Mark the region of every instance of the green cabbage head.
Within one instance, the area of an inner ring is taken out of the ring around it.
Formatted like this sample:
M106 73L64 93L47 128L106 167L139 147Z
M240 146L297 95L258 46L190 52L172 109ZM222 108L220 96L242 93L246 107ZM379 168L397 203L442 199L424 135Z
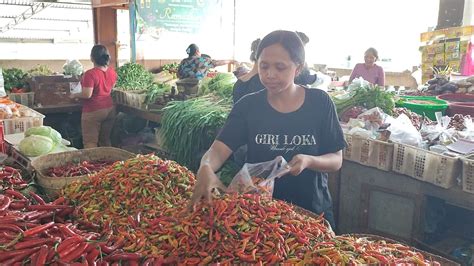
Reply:
M20 151L25 155L29 157L34 157L46 154L53 150L54 149L55 145L51 139L47 137L38 135L32 135L25 138L20 142L19 147Z
M37 135L47 137L51 139L55 145L61 143L62 137L60 133L54 129L48 126L41 126L37 127L34 127L27 129L25 133L25 137L28 137L33 135Z

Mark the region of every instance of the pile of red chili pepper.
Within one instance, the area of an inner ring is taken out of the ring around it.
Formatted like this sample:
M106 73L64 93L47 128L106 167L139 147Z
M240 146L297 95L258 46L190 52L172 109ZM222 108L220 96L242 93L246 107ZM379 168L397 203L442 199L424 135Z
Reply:
M0 191L10 189L14 189L18 190L27 187L27 183L23 180L19 171L11 167L7 166L2 166L4 167L0 167Z
M69 163L65 165L56 167L49 168L46 172L47 175L53 177L72 177L92 174L97 172L108 166L113 164L115 162L107 161L83 161L79 163Z
M178 264L204 264L213 263L236 264L248 263L257 264L273 264L285 262L291 263L298 262L304 259L305 254L311 254L312 247L320 242L328 241L333 238L334 234L322 217L314 218L299 214L291 204L254 194L228 194L213 200L212 204L200 203L194 212L187 212L185 207L176 218L176 210L170 210L170 214L174 212L175 218L169 215L160 217L147 221L149 227L145 230L153 235L151 241L158 249L154 251Z
M358 237L348 235L344 236L337 236L329 241L319 243L315 246L311 255L305 258L304 264L331 265L331 264L340 265L374 265L424 265L439 266L440 263L429 258L425 258L421 253L416 251L408 246L397 243L390 243L380 239L372 239L369 237Z
M178 206L186 199L190 198L195 180L194 175L186 168L173 161L164 160L154 155L140 155L134 158L121 162L116 163L91 176L89 182L75 182L64 189L64 196L69 199L78 207L77 218L103 226L112 220L115 226L128 226L131 219L137 219L141 216L150 217L155 217L160 214L160 209L167 206L171 207Z

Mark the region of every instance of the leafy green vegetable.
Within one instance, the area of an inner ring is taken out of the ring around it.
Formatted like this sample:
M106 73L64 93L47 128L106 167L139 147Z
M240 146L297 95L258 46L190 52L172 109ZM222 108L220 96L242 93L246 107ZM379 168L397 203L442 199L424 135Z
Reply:
M172 63L166 64L162 66L161 70L163 71L167 71L171 73L176 73L178 71L179 63L174 62Z
M3 69L2 71L4 82L4 87L7 92L9 92L14 88L22 88L27 87L27 84L26 79L27 75L23 70L16 68L11 68L9 69Z
M152 85L153 79L153 75L142 66L142 65L134 63L126 63L126 64L118 68L117 73L118 75L118 79L115 87L124 90L140 90L145 89Z
M27 129L25 133L25 137L28 137L33 135L37 135L47 137L51 139L55 145L61 143L62 139L62 137L60 133L54 129L48 126L40 126L38 127L34 127Z
M223 99L229 100L233 99L232 98L233 87L236 80L235 76L231 73L218 73L215 78L210 79L206 79L202 80L200 88L198 93L199 95L214 94Z
M169 102L167 106L163 109L162 126L160 130L166 150L174 155L174 159L179 163L186 166L191 169L197 170L203 152L208 149L214 140L219 129L223 126L231 108L229 101L216 99L215 96L208 95L184 101L177 101Z
M53 71L47 66L38 64L37 66L29 70L27 74L29 76L27 77L41 76L45 76L52 75L53 73Z
M20 142L19 147L20 151L27 156L32 157L34 157L46 154L53 150L55 146L53 142L50 138L43 136L36 135L32 135L25 138Z
M148 87L146 94L147 94L145 100L145 104L151 104L156 103L158 98L163 96L166 94L171 92L171 86L168 84L157 83L153 83L150 87Z
M67 60L65 64L63 66L63 70L65 75L69 75L78 76L82 74L83 72L83 67L81 63L77 60Z
M346 110L352 107L357 106L362 106L368 109L372 108L377 107L381 108L384 112L390 115L392 114L395 107L394 95L392 93L384 91L378 86L371 85L367 86L362 86L353 90L349 98L341 100L333 97L334 104L335 103L338 115L340 115Z

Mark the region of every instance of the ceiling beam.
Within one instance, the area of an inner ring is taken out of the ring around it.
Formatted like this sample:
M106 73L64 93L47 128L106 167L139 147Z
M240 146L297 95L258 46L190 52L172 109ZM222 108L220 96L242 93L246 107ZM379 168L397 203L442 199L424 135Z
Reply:
M72 22L91 23L92 21L92 19L88 20L84 19L73 19L59 18L55 18L37 17L33 17L29 19L31 20L50 21L57 21ZM0 15L0 18L14 18L17 16L9 15Z
M90 10L92 9L91 4L76 3L70 2L45 1L32 1L10 0L0 0L0 5L5 5L26 6L32 6L35 4L41 3L50 4L51 9L52 8L56 8L75 9L79 9Z
M21 14L15 17L12 22L8 23L0 29L0 33L4 33L11 29L17 25L27 20L36 14L47 8L51 5L50 3L38 2L39 3L34 3L25 11Z

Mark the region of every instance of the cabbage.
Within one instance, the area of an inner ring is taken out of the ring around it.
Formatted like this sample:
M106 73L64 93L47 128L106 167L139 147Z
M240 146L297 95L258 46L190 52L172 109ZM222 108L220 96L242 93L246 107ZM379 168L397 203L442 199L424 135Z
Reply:
M50 152L54 147L55 146L53 142L50 138L43 136L36 135L32 135L25 138L20 142L19 146L20 152L29 157L34 157L46 154Z
M27 129L25 133L25 137L28 137L32 135L37 135L47 137L51 139L55 145L61 143L62 139L62 138L61 134L52 128L48 126L40 126L38 127L34 127Z
M65 75L79 76L80 75L83 73L83 67L81 63L77 60L67 60L65 64L63 66L63 70Z

